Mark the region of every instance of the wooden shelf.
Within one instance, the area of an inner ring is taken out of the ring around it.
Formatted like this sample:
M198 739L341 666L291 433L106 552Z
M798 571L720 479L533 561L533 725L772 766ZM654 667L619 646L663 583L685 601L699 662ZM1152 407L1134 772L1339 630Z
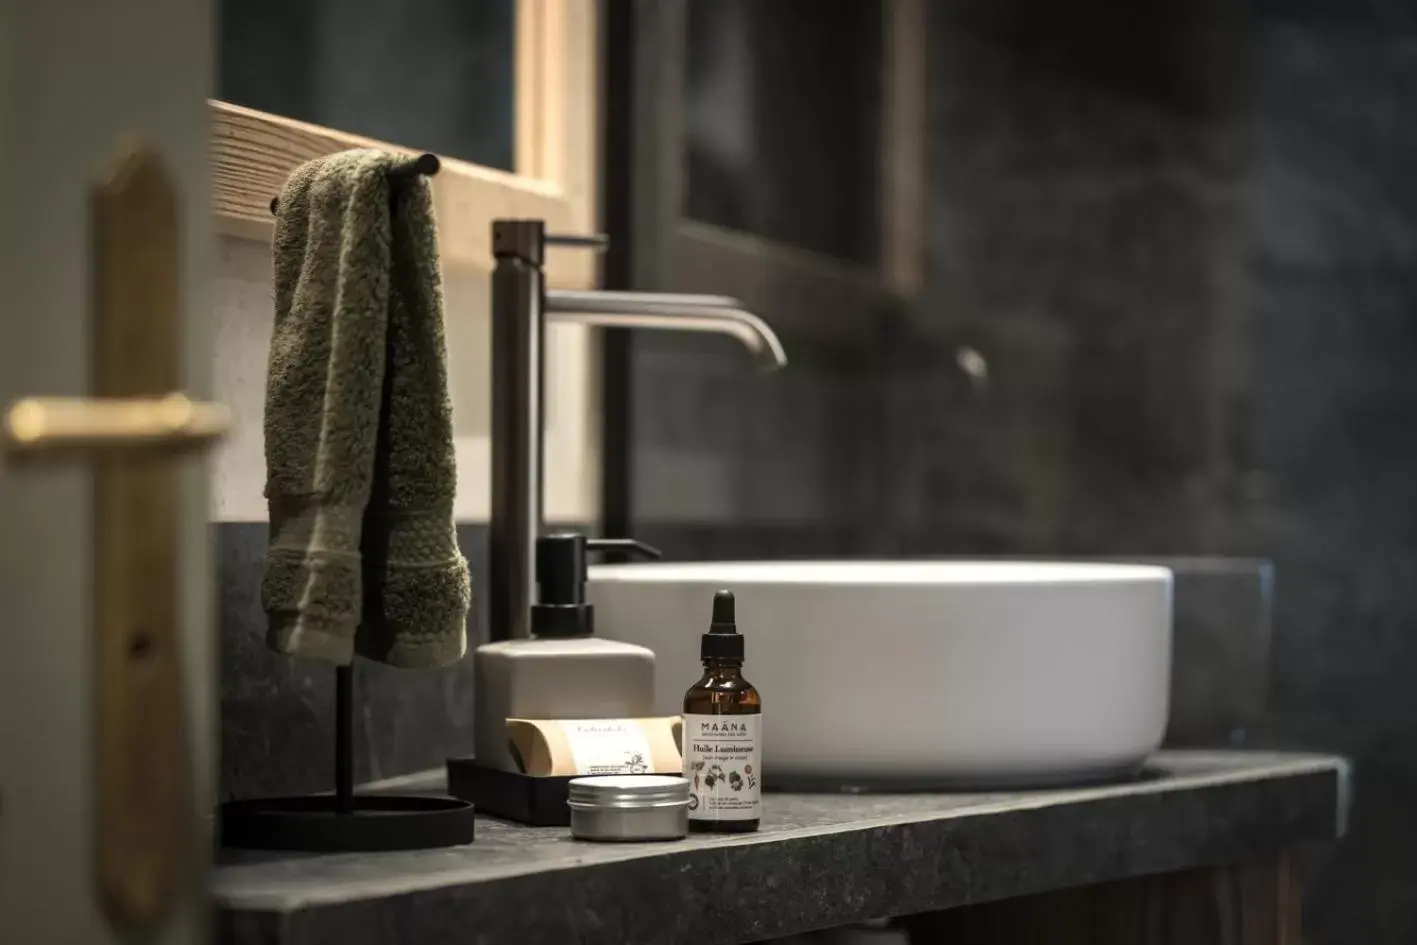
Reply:
M274 223L269 205L295 167L313 158L351 148L372 147L413 154L411 149L223 102L211 101L213 150L213 200L220 233L268 242L273 238ZM497 218L541 218L552 231L578 232L573 203L555 184L444 157L441 171L432 181L443 265L489 272L492 268L491 221ZM546 266L549 284L563 288L586 288L594 286L595 260L587 253L554 253Z

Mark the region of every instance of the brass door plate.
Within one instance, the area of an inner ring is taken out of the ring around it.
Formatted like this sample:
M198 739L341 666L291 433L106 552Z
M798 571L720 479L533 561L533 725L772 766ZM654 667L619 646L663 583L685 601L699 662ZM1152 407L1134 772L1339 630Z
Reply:
M128 929L149 928L161 920L173 905L191 848L190 825L194 812L185 729L181 667L179 466L170 451L94 453L94 642L96 702L95 861L102 903L113 924ZM100 398L160 398L182 387L180 200L171 177L150 145L125 143L93 189L90 200L93 280L93 394Z

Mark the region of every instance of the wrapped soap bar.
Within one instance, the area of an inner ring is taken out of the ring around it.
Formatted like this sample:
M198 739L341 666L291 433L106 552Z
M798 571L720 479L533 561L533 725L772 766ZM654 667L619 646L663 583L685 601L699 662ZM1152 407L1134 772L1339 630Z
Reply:
M506 719L510 752L523 774L538 777L570 777L603 775L680 774L682 767L677 738L678 716L630 719Z

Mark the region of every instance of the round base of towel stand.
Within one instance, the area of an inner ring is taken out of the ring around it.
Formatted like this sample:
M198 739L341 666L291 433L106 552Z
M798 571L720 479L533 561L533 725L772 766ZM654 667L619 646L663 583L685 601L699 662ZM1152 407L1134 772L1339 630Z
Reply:
M445 795L397 795L378 793L355 795L353 788L353 665L336 667L335 793L330 794L239 800L222 803L219 813L219 838L222 846L249 849L318 852L365 852L431 849L472 843L475 835L474 804Z
M323 795L234 801L222 805L220 812L220 838L223 846L250 849L320 852L370 852L427 849L472 843L474 839L474 812L472 804L449 797L421 796L363 795L353 797L352 809L340 809L335 795Z

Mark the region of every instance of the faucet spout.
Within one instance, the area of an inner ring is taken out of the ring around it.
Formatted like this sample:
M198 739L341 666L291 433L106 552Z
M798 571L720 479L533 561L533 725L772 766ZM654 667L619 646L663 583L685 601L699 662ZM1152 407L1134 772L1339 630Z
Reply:
M535 545L543 524L542 492L544 327L551 320L603 327L644 328L716 333L734 337L750 351L758 365L771 371L785 366L787 360L781 342L768 324L735 299L716 296L617 291L547 291L543 264L547 246L566 245L596 248L605 242L596 238L547 236L542 220L498 220L493 223L492 243L496 262L492 273L491 510L489 525L488 637L495 641L526 638L530 635L530 609L536 598Z
M600 327L671 330L716 333L736 338L753 356L756 364L766 372L786 367L787 357L779 338L767 323L738 300L722 296L624 291L550 291L545 292L545 313L548 320Z

